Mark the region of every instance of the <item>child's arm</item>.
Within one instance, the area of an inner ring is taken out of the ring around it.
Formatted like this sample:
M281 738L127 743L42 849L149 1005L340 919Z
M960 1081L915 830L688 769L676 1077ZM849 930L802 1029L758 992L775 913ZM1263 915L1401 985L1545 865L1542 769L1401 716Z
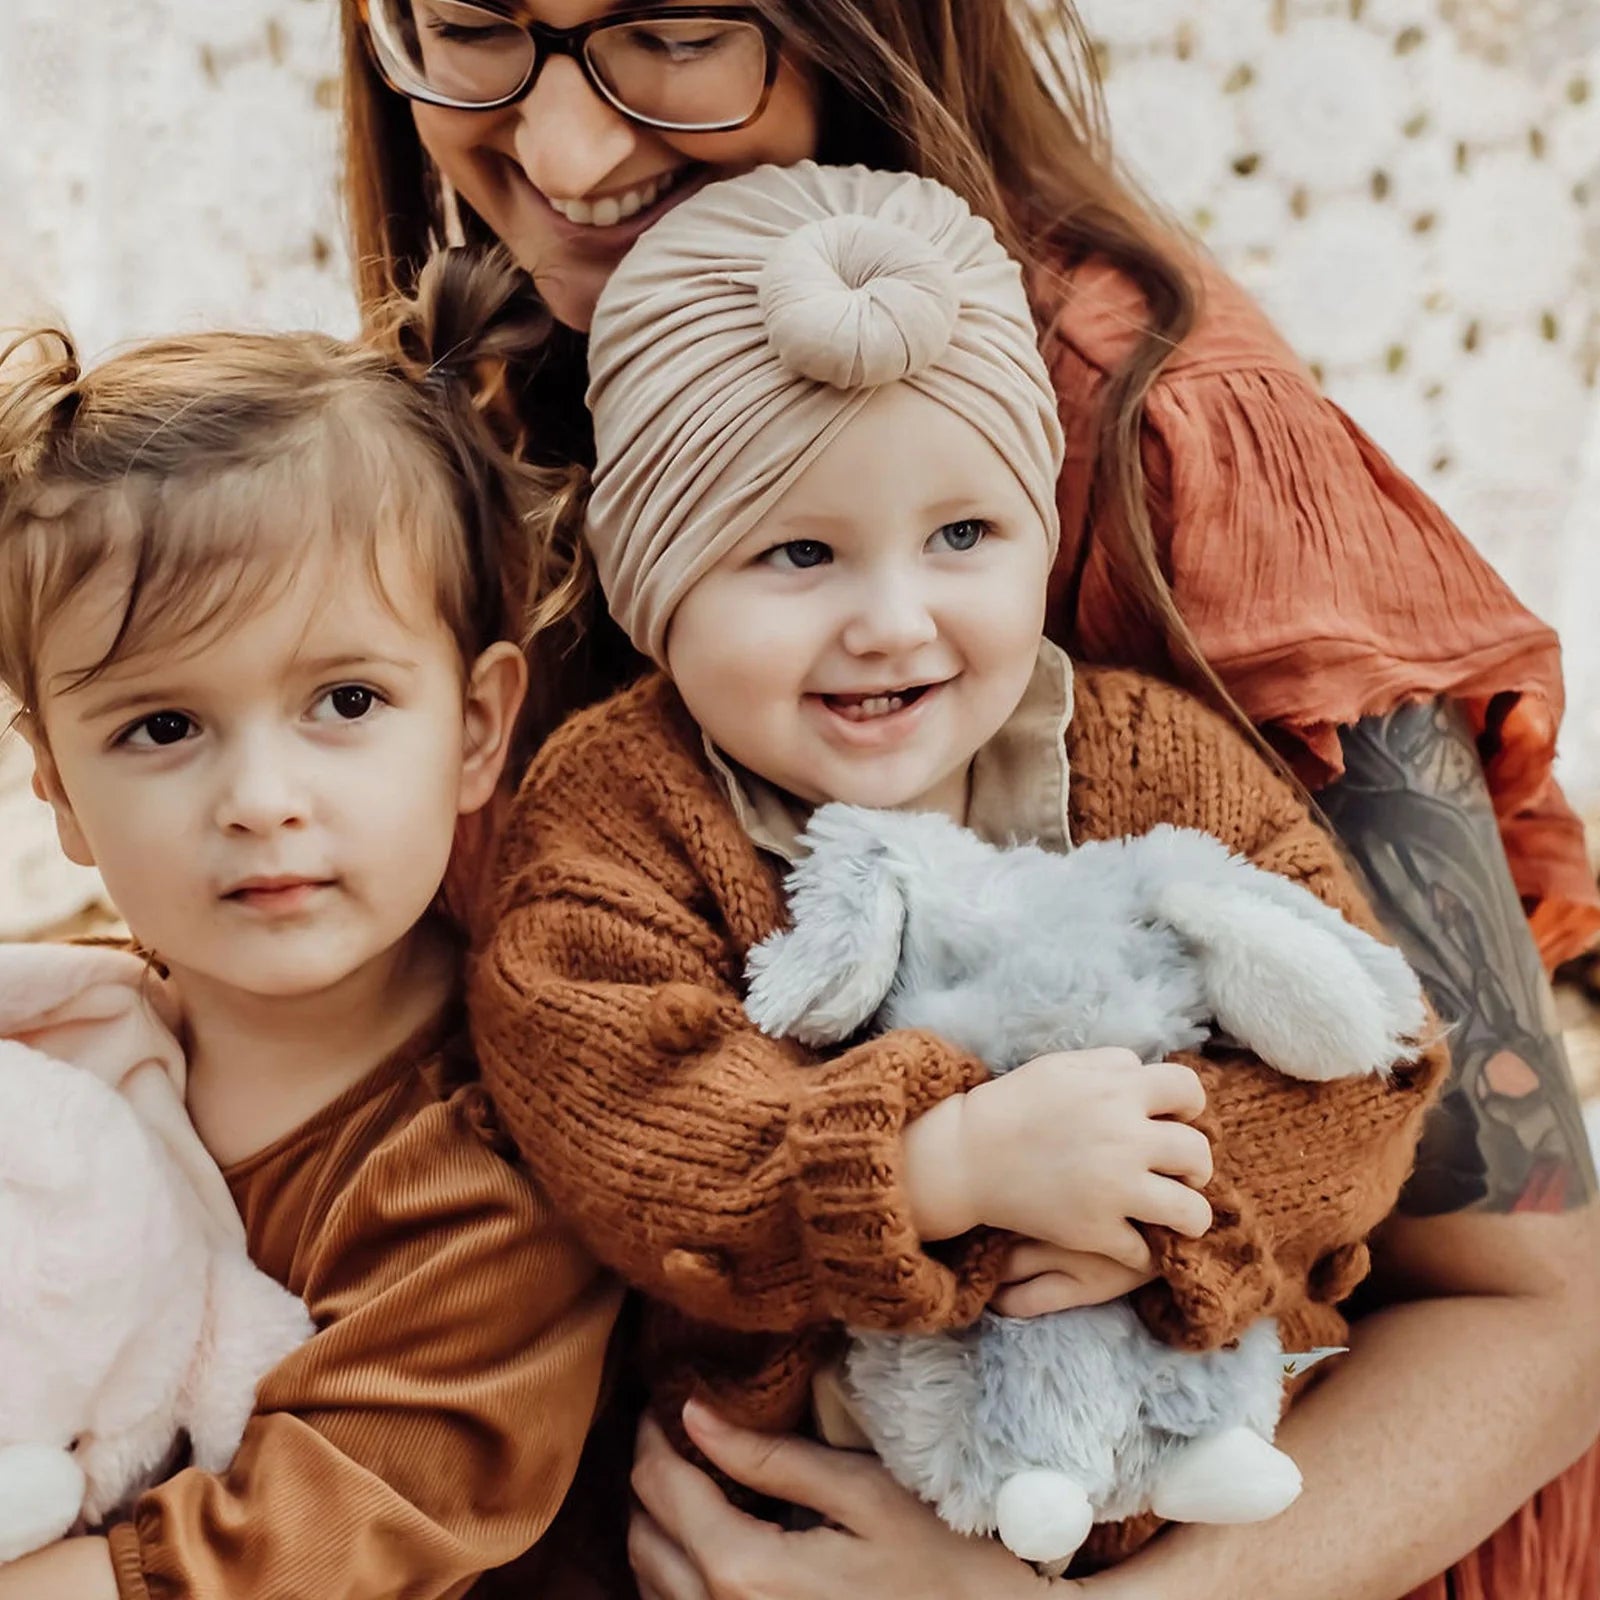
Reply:
M282 1596L430 1600L518 1556L542 1537L572 1478L600 1387L604 1351L621 1293L554 1221L545 1199L473 1130L472 1089L429 1109L364 1159L355 1177L325 1210L313 1206L317 1236L301 1291L320 1330L264 1379L238 1455L223 1475L187 1469L137 1500L130 1520L110 1530L110 1553L120 1600L219 1600L223 1597Z

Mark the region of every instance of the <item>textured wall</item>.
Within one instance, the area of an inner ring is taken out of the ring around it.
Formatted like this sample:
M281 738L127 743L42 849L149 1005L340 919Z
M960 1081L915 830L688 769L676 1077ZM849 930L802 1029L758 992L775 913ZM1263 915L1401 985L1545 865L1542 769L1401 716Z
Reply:
M1600 636L1591 605L1600 553L1600 0L1086 0L1085 15L1102 53L1115 129L1125 160L1261 299L1338 399L1438 498L1534 607L1564 629L1573 707L1565 755L1578 797L1600 803ZM323 0L4 0L8 36L0 61L0 322L53 302L92 352L132 335L218 322L348 329L354 323L335 200L334 7ZM37 808L0 774L0 932L5 928L7 854L49 859Z

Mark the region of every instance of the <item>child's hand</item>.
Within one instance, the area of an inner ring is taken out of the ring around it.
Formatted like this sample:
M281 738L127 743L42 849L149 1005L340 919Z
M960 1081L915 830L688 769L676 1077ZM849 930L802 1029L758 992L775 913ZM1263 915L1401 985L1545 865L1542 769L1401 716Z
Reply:
M1103 1305L1133 1292L1150 1281L1154 1275L1150 1270L1136 1270L1103 1256L1062 1249L1035 1241L1023 1241L1011 1249L1006 1261L1002 1286L989 1303L989 1310L1006 1317L1029 1318L1082 1307Z
M982 1223L1073 1251L1105 1256L1135 1271L1149 1271L1151 1252L1133 1222L1157 1225L1196 1238L1211 1225L1210 1206L1197 1191L1212 1176L1211 1152L1205 1136L1185 1124L1204 1110L1204 1089L1194 1071L1176 1063L1143 1064L1127 1050L1101 1049L1044 1056L940 1104L905 1130L905 1179L914 1224L924 1240L954 1236Z

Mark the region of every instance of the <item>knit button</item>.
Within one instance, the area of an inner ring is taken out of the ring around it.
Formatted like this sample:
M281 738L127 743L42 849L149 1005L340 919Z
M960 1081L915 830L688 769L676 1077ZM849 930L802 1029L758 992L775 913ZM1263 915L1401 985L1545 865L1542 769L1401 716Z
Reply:
M726 1284L730 1275L725 1258L718 1252L678 1248L668 1252L662 1259L662 1271L670 1287L678 1293L721 1290Z
M1347 1297L1366 1276L1370 1266L1370 1255L1365 1243L1358 1242L1340 1246L1326 1252L1316 1260L1308 1277L1307 1291L1311 1300L1325 1304L1335 1304Z
M712 1045L720 1031L720 1015L722 1003L716 995L693 984L675 983L664 986L653 999L646 1013L645 1024L650 1043L657 1049L674 1054L683 1054Z

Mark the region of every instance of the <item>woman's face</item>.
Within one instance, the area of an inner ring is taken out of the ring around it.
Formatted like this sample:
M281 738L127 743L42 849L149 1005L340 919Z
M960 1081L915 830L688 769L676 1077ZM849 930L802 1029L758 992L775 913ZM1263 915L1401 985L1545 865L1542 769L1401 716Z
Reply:
M544 300L561 323L586 331L599 295L616 264L634 239L675 204L705 184L767 163L790 164L816 155L819 140L816 86L801 66L784 58L765 108L752 123L727 132L691 134L661 132L633 123L593 90L576 60L554 55L546 61L531 91L518 103L497 111L454 110L413 102L415 120L422 142L447 180L532 275ZM519 0L518 19L558 28L573 28L617 9L603 0ZM664 0L663 14L682 8Z

